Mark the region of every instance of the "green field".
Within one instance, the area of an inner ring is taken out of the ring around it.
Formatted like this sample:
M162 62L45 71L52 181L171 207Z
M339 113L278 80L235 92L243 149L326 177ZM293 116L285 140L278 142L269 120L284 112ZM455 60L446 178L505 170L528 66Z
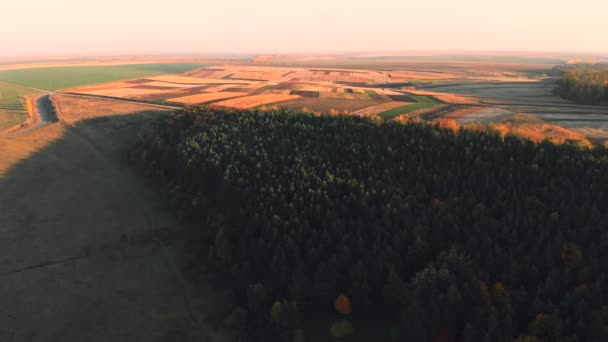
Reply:
M370 89L366 89L365 92L365 93L369 95L374 95L378 93L374 90Z
M21 97L25 95L38 93L36 91L29 88L10 84L4 82L0 82L0 131L21 123L25 121L27 117L27 115L23 100Z
M433 97L427 96L422 96L410 95L417 103L402 106L380 113L379 116L386 120L390 120L402 114L406 114L413 111L433 106L439 103Z
M141 64L125 65L103 66L79 66L57 67L40 68L13 70L0 71L0 80L21 84L47 90L56 90L101 83L166 74L179 73L206 66L202 64L184 63L160 63L158 64Z

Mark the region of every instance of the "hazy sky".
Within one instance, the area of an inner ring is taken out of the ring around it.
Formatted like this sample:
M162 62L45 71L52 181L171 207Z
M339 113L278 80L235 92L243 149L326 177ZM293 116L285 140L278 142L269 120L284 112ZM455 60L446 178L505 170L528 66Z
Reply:
M608 0L381 0L306 0L300 1L278 0L173 0L169 1L149 0L35 0L31 1L5 1L0 12L0 56L31 55L56 55L80 53L209 53L213 52L276 53L420 50L507 50L585 52L608 52Z

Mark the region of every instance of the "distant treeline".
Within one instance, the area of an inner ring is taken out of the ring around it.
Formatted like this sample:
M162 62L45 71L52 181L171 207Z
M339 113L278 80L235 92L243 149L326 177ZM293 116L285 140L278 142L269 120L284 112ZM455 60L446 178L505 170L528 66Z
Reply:
M573 64L556 67L556 71L561 72L561 78L556 85L555 92L562 97L573 101L577 103L593 105L608 104L608 64Z
M180 214L216 236L209 255L235 277L247 298L235 315L249 327L249 334L273 331L275 335L264 335L264 340L304 341L297 318L302 309L320 313L328 311L334 302L339 312L355 315L380 308L394 325L389 334L396 341L608 341L608 152L603 148L583 149L571 144L534 143L517 137L463 130L457 132L422 123L379 122L352 116L317 116L276 111L225 111L195 108L163 116L132 150L132 158L147 174L164 186ZM350 332L350 325L341 321L331 333Z

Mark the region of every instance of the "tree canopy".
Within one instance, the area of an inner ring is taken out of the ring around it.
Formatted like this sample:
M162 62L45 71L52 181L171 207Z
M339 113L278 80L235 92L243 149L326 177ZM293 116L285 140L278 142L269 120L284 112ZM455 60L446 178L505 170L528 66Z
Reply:
M347 295L354 314L365 305L384 308L393 313L395 340L521 341L539 339L547 341L608 341L608 299L606 295L608 268L608 153L604 148L582 149L572 144L535 143L521 138L467 130L454 131L422 123L378 122L355 116L318 116L280 111L228 111L205 108L194 108L161 117L150 131L142 135L132 150L132 159L154 179L167 188L169 196L182 216L213 232L215 243L212 255L230 267L245 289L257 283L254 310L266 306L267 317L278 316L277 301L289 300L293 308L316 303L331 303L325 307L332 309L337 297Z
M557 83L555 92L562 97L578 103L594 105L608 104L608 64L575 64L561 67L557 69L562 73L561 78Z

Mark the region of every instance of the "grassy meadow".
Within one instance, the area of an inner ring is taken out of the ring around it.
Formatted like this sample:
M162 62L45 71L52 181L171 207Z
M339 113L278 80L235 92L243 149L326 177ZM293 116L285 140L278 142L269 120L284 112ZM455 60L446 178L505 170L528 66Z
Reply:
M115 81L168 74L180 73L205 66L201 64L189 63L159 63L155 64L143 64L100 66L84 66L52 67L29 69L10 70L0 71L0 80L21 84L46 90L56 90Z

